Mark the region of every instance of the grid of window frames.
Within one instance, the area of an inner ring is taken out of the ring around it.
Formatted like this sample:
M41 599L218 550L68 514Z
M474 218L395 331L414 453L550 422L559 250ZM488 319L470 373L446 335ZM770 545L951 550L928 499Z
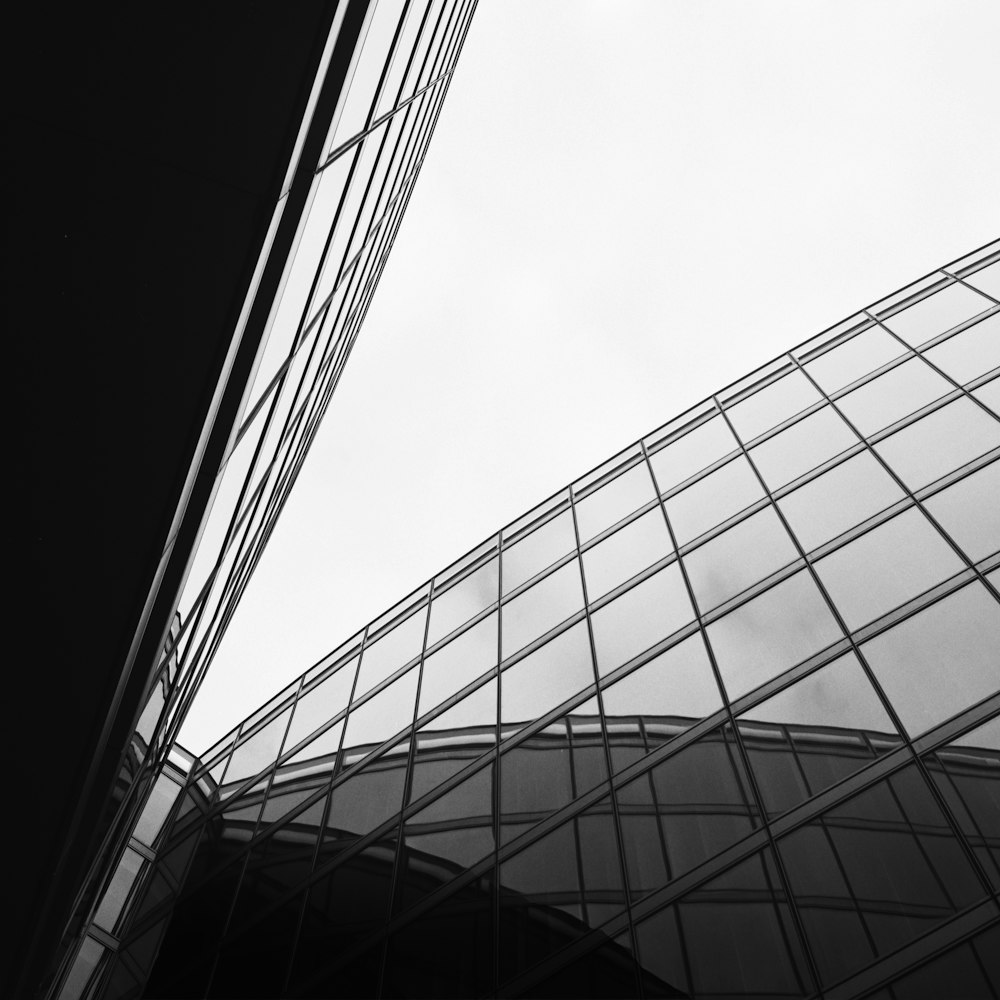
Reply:
M347 0L336 13L303 128L307 126L351 4L365 10L365 21L303 215L294 251L289 257L241 424L218 475L217 493L181 599L179 628L174 628L156 676L169 676L168 692L155 683L139 727L151 750L127 795L122 818L99 855L99 863L130 837L117 865L96 864L84 894L91 896L86 936L80 936L75 959L69 956L52 995L71 1000L93 986L94 973L118 942L93 921L105 903L104 894L117 895L123 878L134 884L146 861L136 861L128 827L141 823L156 801L144 801L168 768L166 751L210 663L292 487L355 342L425 157L477 0ZM272 226L276 224L294 172L294 156ZM105 869L105 883L95 895L91 890Z
M320 662L207 753L191 779L214 789L214 805L174 821L170 849L194 858L180 900L155 907L129 930L121 956L135 982L159 946L147 995L552 995L841 997L1000 996L1000 503L1000 244L993 244L830 329L641 440L478 547Z

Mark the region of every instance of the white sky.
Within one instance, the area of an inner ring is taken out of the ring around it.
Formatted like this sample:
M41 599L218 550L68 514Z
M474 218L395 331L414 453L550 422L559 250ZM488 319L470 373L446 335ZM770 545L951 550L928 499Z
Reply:
M427 158L364 328L302 474L182 732L182 743L200 752L319 658L499 527L658 425L824 327L1000 234L1000 102L996 71L1000 37L1000 6L996 0L865 2L481 0Z

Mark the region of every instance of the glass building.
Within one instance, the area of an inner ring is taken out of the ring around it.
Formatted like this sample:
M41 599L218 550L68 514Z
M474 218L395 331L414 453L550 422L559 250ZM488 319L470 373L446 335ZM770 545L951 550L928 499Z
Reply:
M176 750L159 809L137 839L148 864L95 922L114 943L94 997L558 996L919 998L1000 996L1000 243L935 272L817 336L658 429L491 537L323 659L197 760Z

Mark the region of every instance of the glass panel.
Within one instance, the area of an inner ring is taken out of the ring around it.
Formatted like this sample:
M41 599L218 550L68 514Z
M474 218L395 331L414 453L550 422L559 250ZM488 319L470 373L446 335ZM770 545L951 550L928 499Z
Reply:
M834 982L867 964L872 957L890 952L929 930L984 894L950 827L916 768L912 764L779 841L779 847L824 984Z
M683 545L745 508L764 496L764 491L746 459L739 457L664 502L678 545Z
M233 754L225 775L225 785L230 793L235 790L235 784L258 773L276 760L279 753L291 713L290 707L283 712L237 748Z
M424 748L472 743L478 744L495 742L495 730L497 719L497 679L491 679L441 714L425 724L417 733L418 752Z
M637 925L640 959L646 975L655 976L660 985L659 991L644 978L647 996L677 996L677 989L693 997L742 997L797 998L813 992L803 975L804 961L796 943L797 937L769 850L745 860Z
M504 605L502 611L503 657L507 658L575 613L584 605L579 563L574 559Z
M650 565L665 557L672 551L669 537L662 511L658 509L653 509L583 553L583 559L588 599L593 602Z
M391 737L412 723L419 671L414 667L366 702L352 709L348 717L344 745L348 763Z
M143 865L143 857L132 849L127 847L109 884L94 917L94 922L109 932L113 931L134 883Z
M284 763L279 770L284 780L290 780L294 774L303 777L320 772L332 770L336 762L336 755L340 748L340 739L344 726L343 719L308 743Z
M924 758L928 770L970 845L990 879L994 890L1000 888L1000 716L995 718Z
M422 607L390 631L366 646L363 652L356 690L355 699L362 696L409 661L420 655L423 645L427 608Z
M498 587L499 581L499 560L494 558L448 590L435 596L431 606L427 645L432 645L499 599Z
M1000 421L995 420L967 398L960 398L890 436L874 447L912 491L919 489L988 451L1000 445Z
M507 594L569 552L576 548L576 543L571 511L567 510L503 551L503 594Z
M591 615L599 671L603 676L674 632L692 620L694 613L678 564L674 563L637 585Z
M703 612L712 609L796 559L798 553L774 509L768 506L683 557L697 602Z
M759 826L749 786L729 726L716 730L683 749L617 790L630 887L634 899L658 888L717 855Z
M997 651L1000 647L1000 606L980 583L972 583L861 646L863 653L909 734L914 737L997 691L1000 686L1000 674L997 670Z
M738 724L768 814L778 815L850 775L899 744L900 740L884 707L854 654L850 652L740 715Z
M974 563L1000 550L1000 462L994 462L925 501L928 510Z
M346 835L364 836L400 811L405 780L406 759L397 757L382 757L370 763L363 769L333 789L331 806L327 821L327 834L339 839Z
M575 503L581 544L582 544L656 497L647 465L644 461Z
M805 365L806 369L824 391L831 394L869 373L876 370L905 352L906 348L882 328L873 327Z
M807 417L751 450L750 456L770 489L775 490L858 443L857 437L831 406L827 406Z
M934 1000L945 997L960 997L964 1000L995 1000L997 995L991 985L1000 981L996 979L988 979L972 945L966 942L941 954L918 968L902 975L891 983L891 994L887 991L866 997L866 1000ZM1000 924L993 927L994 937L1000 930ZM995 950L999 942L994 941L991 950Z
M840 630L807 571L801 571L708 626L706 631L730 699L734 700L829 645L840 637Z
M650 456L649 460L660 492L664 493L714 462L734 451L739 446L722 416L717 415L676 441Z
M1000 262L996 262L971 274L962 279L996 299L1000 299Z
M804 550L808 552L890 506L905 495L869 452L863 452L838 465L821 476L777 501Z
M87 935L84 940L82 945L64 982L58 1000L77 1000L82 997L98 964L105 952L105 947Z
M953 386L919 358L912 358L838 400L838 405L846 417L862 435L868 437L952 391Z
M884 614L964 568L963 563L919 509L912 507L815 563L816 571L849 629L854 630Z
M930 339L954 327L991 306L991 302L961 284L956 283L951 285L893 316L885 318L882 323L912 346L918 347Z
M356 659L340 668L316 686L299 697L284 746L286 750L291 749L307 735L348 707L357 663Z
M813 404L822 397L801 371L796 370L757 392L753 395L728 408L728 414L733 426L744 442L748 443L759 435Z
M580 622L503 672L501 676L501 720L504 725L516 723L525 724L540 717L560 703L594 682L594 675L586 622Z
M1000 366L1000 313L980 322L927 351L924 357L958 382L964 384Z
M973 392L972 395L996 414L1000 415L1000 377L985 384Z
M422 715L496 665L498 651L497 614L493 613L476 625L462 633L443 647L425 658L420 689L418 716Z

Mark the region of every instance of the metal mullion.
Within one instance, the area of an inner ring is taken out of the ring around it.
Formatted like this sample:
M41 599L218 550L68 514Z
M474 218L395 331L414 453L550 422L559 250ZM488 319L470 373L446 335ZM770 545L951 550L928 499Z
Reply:
M983 268L979 268L975 271L969 272L961 276L955 273L947 271L942 268L942 272L947 274L961 284L978 294L990 300L995 304L1000 304L1000 299L986 291L968 283L966 279L991 265L986 263ZM1000 256L999 258L991 263L1000 262Z
M632 914L628 872L618 802L611 781L614 773L602 695L599 685L601 680L598 668L596 647L581 551L580 533L573 489L567 490L576 547L575 557L581 582L594 685L600 720L602 741L605 757L607 794L611 809L624 897L630 944L633 956L638 956L638 946ZM577 864L581 890L581 904L583 883L582 862L576 819L579 813L574 816L574 835L577 846ZM633 971L637 988L642 996L641 978L638 973L638 961L634 958Z

